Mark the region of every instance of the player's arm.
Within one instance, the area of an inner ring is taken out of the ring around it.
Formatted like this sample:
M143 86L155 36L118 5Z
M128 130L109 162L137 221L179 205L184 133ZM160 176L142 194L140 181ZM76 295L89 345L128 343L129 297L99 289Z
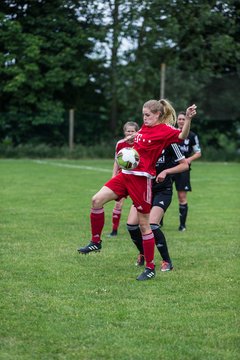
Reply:
M198 152L195 153L191 156L187 158L187 161L190 166L191 162L201 157L201 152L202 151Z
M192 147L193 153L190 157L187 158L187 160L189 164L190 165L192 161L194 161L201 157L201 150L199 142L198 137L199 136L195 135L193 141Z
M116 176L119 170L120 169L116 160L114 162L113 168L112 177Z
M196 109L197 107L194 103L193 105L187 108L185 118L184 124L182 130L179 135L179 139L183 140L187 138L188 135L190 130L191 122L192 118L196 115Z
M135 137L138 132L136 132L132 134L127 136L124 138L126 142L131 143L133 142Z
M176 173L180 173L189 170L189 166L186 158L182 158L184 159L179 160L179 164L175 166L164 170L157 175L156 180L157 183L164 181L167 175L171 175Z

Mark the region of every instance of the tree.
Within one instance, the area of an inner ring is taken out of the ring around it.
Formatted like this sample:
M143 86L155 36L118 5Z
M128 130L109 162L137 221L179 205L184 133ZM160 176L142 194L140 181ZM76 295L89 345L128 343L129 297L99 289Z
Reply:
M171 100L176 110L182 110L191 103L197 103L200 121L196 123L200 132L204 123L211 129L210 122L221 118L223 122L230 118L234 124L230 131L235 131L235 124L240 118L237 95L239 86L239 28L240 6L238 1L230 0L226 2L218 0L173 0L167 2L163 0L109 0L102 2L95 0L40 0L36 2L19 0L5 0L0 3L0 48L1 74L0 95L2 100L0 110L8 113L8 121L2 120L2 139L8 132L19 142L35 136L40 129L43 131L42 139L49 133L48 141L60 141L64 133L64 110L74 107L77 111L77 141L87 144L120 134L123 123L129 120L140 122L142 103L151 98L158 98L160 94L160 63L166 63L166 77L165 96ZM19 122L20 112L24 113L24 118Z
M132 118L141 112L141 106L147 99L159 97L160 73L160 65L163 61L167 65L166 80L166 97L170 99L177 111L183 110L191 103L198 103L198 121L193 123L194 128L205 137L206 127L212 132L215 125L223 134L227 127L232 139L236 138L237 123L240 119L240 113L238 105L239 81L239 59L240 53L239 40L239 2L233 1L226 2L216 1L176 1L168 2L151 0L139 4L139 11L131 14L136 17L129 25L129 32L135 47L125 52L126 60L126 65L121 67L121 79L126 85L120 97L121 119ZM214 143L216 147L221 146L219 138L213 134Z
M82 90L89 81L89 69L94 61L88 58L93 46L87 26L87 8L79 5L77 1L45 0L35 2L18 0L16 1L3 1L0 6L1 24L0 46L1 72L2 81L0 90L1 98L1 112L8 112L7 132L17 141L26 141L31 135L42 130L46 127L54 132L64 120L64 111L70 108L80 107Z

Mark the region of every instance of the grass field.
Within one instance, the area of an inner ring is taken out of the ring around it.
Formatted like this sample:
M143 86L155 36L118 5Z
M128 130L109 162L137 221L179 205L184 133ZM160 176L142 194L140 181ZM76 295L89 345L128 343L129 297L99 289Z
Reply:
M167 238L175 269L169 273L159 273L159 255L156 252L157 276L153 281L141 282L135 280L141 271L135 267L136 252L125 229L125 225L130 199L125 202L118 238L106 238L111 229L111 215L113 203L107 204L105 208L106 223L103 234L103 251L86 256L78 254L76 250L79 246L88 243L90 238L89 221L90 198L111 175L112 160L71 161L49 160L41 162L30 160L0 160L0 212L1 262L1 297L0 360L65 359L96 360L100 359L133 360L137 359L168 360L240 360L239 312L240 306L239 293L240 196L239 191L240 165L232 163L194 163L192 174L193 191L189 196L189 215L187 232L178 233L178 210L176 194L166 216L163 229Z

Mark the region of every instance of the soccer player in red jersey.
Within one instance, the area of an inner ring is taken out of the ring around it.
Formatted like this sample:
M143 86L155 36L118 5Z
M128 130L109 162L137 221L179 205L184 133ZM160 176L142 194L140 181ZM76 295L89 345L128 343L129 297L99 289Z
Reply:
M92 239L89 244L78 249L79 253L87 254L101 249L101 235L104 224L104 210L103 205L112 200L119 200L123 197L130 196L137 211L139 224L142 235L146 268L136 279L142 281L152 279L155 275L154 252L155 241L153 233L150 226L149 217L151 208L152 192L152 181L156 175L155 166L157 161L163 150L172 143L178 143L187 137L189 132L192 118L196 113L196 105L189 106L186 111L186 118L182 130L174 128L172 125L176 123L176 112L170 103L164 99L160 100L149 100L143 106L143 124L141 128L134 137L134 149L140 154L140 161L138 166L133 170L124 170L107 182L92 198L92 207L90 216L91 222Z
M126 147L133 147L134 143L134 138L130 135L134 135L139 129L138 123L129 121L124 124L123 128L124 138L118 141L115 147L115 157L120 150ZM108 236L108 237L117 236L117 233L121 217L121 214L124 201L124 197L117 201L116 200L115 205L113 209L112 216L112 231ZM116 176L121 170L115 158L112 177ZM130 140L125 138L130 137Z

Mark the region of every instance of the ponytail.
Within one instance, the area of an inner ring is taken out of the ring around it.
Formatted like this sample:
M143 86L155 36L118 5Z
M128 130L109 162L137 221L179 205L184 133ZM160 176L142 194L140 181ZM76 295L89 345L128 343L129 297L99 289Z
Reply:
M163 113L161 117L161 122L171 125L175 126L174 125L176 124L176 120L177 118L175 110L169 101L165 99L160 99L159 101L162 106L163 110Z

